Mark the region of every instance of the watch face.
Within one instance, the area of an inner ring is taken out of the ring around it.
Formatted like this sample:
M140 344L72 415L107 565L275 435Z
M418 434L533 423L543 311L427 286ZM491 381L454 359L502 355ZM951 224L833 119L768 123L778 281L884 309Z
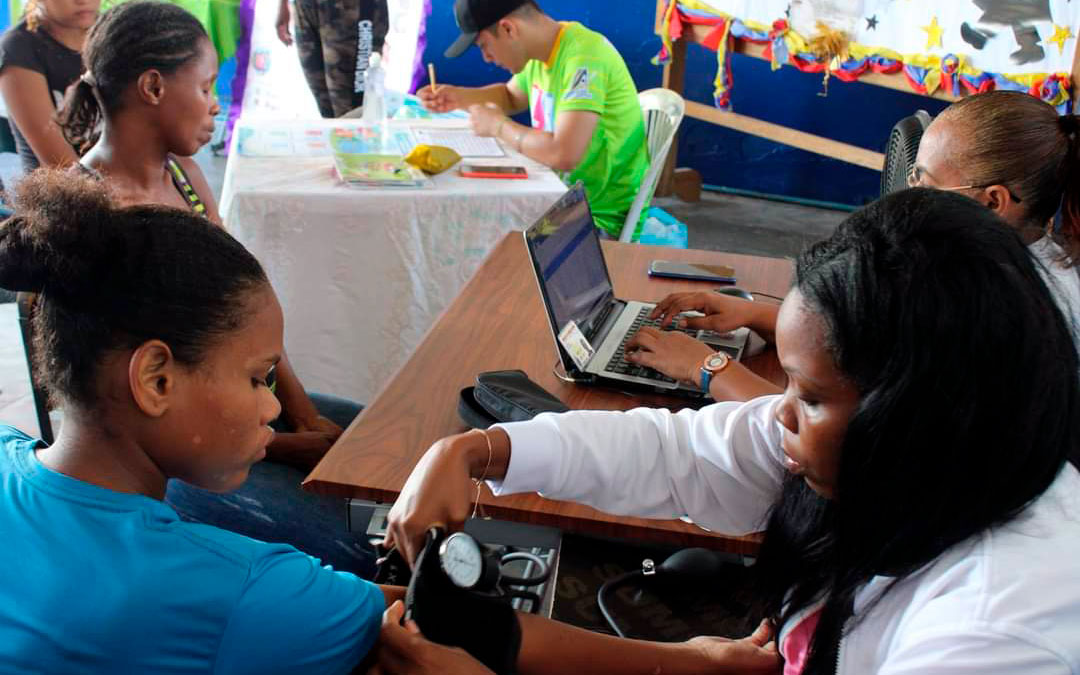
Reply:
M706 359L705 367L711 371L715 371L724 367L728 362L730 358L725 352L717 352Z
M480 581L483 570L483 557L478 543L471 536L464 533L456 533L449 536L441 545L439 551L440 564L447 577L457 586L463 588L472 588Z

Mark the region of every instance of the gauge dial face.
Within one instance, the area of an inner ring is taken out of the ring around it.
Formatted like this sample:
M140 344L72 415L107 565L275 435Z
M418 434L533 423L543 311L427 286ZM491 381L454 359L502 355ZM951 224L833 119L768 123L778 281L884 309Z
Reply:
M460 588L472 588L480 581L483 570L483 557L478 543L469 535L462 533L456 533L449 536L442 544L439 550L440 565L450 580Z

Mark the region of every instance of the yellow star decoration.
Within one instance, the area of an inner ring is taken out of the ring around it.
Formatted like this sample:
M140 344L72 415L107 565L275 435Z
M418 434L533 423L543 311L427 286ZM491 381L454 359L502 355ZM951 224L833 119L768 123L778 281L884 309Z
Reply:
M942 46L942 40L943 30L938 23L938 19L935 15L930 24L920 28L927 33L927 40L926 49L929 50L933 48Z
M1048 39L1048 42L1052 42L1057 44L1059 49L1059 55L1064 53L1065 43L1067 40L1075 37L1071 30L1071 28L1067 26L1061 26L1054 24L1054 35Z

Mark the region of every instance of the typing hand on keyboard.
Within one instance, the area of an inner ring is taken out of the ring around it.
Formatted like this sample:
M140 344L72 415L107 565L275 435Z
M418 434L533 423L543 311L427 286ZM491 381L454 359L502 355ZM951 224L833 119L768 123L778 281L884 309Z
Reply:
M631 365L657 371L670 380L680 380L698 385L701 365L706 357L713 353L713 349L685 332L677 330L660 330L653 326L645 325L624 344L625 360Z
M627 334L627 338L612 356L605 368L607 372L640 377L670 384L675 382L676 378L641 364L636 363L627 358L627 346L630 339L643 328L650 328L656 330L679 330L692 336L697 334L697 329L679 329L670 323L666 328L660 328L660 321L649 318L650 308L646 307L640 310Z
M754 328L761 310L769 311L770 306L722 294L702 292L672 294L660 301L647 316L648 321L660 321L665 325L673 324L682 329L693 330L702 329L724 334L743 326ZM686 316L690 311L702 313L702 315Z

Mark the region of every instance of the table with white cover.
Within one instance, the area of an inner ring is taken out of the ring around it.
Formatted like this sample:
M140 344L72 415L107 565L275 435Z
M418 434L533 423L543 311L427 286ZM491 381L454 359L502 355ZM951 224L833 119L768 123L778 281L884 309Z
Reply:
M553 171L507 149L507 157L467 160L476 163L526 165L530 176L524 180L462 178L456 168L432 178L433 185L425 188L356 188L343 185L335 173L332 157L242 157L236 148L235 132L221 200L221 213L228 231L246 246L263 264L282 306L285 318L285 345L294 368L307 389L344 396L363 402L371 400L402 364L506 231L528 228L566 189ZM391 123L460 128L466 124L460 120L414 120ZM242 121L236 126L273 124L281 122ZM340 126L350 121L304 122Z

